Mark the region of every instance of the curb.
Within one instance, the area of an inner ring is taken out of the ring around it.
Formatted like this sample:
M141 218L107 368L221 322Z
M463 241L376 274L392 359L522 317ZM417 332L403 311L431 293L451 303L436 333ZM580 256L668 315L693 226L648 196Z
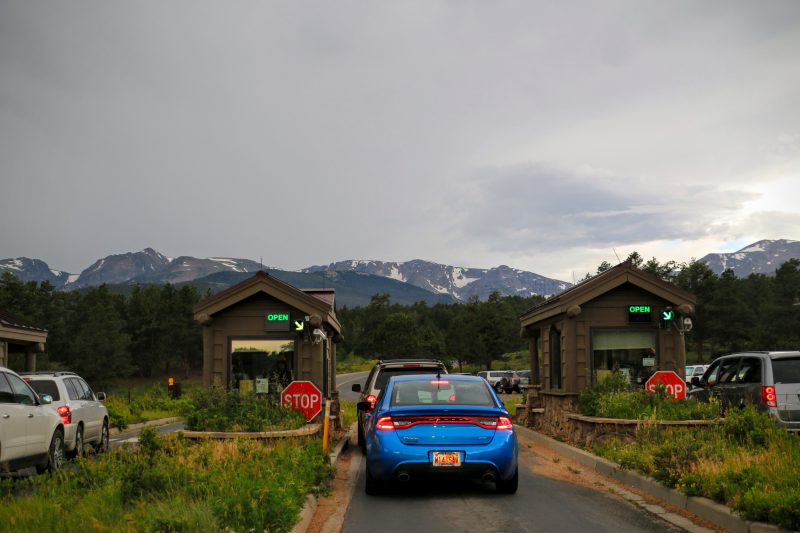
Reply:
M292 528L291 533L306 533L311 524L317 509L318 503L318 497L314 495L310 494L306 496L306 502L300 514L297 524ZM348 447L350 439L352 435L353 426L352 426L337 444L333 448L329 455L332 467L334 468L344 450Z
M515 424L515 428L523 436L607 477L614 479L640 490L659 500L663 501L673 506L687 511L733 533L777 533L788 531L771 524L745 521L726 506L704 497L690 497L674 489L669 488L636 472L622 469L618 464L554 439L531 429ZM667 519L666 510L657 506L639 505L645 509Z
M116 436L134 432L147 426L160 426L184 420L182 417L170 417L168 418L158 419L147 421L142 423L130 424L123 431L116 427L109 428L109 436Z

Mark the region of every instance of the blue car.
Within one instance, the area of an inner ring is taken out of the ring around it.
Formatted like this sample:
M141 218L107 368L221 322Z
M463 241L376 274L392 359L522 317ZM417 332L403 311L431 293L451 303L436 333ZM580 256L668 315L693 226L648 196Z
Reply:
M425 478L471 478L495 483L497 493L514 494L518 486L518 443L509 412L485 380L481 376L449 375L409 375L392 377L372 408L370 402L359 402L358 409L365 412L366 476L366 494L378 494L390 482L404 482Z

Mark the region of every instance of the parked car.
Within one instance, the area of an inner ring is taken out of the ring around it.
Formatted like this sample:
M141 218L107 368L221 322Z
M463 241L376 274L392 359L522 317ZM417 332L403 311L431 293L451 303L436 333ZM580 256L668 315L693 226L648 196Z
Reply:
M688 392L688 397L706 401L711 396L719 398L725 407L737 407L752 404L773 416L790 431L800 432L800 351L774 352L765 351L737 353L723 356L713 361L702 377L692 377L692 383L695 387Z
M7 368L0 366L0 469L7 471L15 471L23 468L36 467L37 472L56 471L61 467L64 453L64 429L61 419L50 406L51 399L47 394L38 395L19 375Z
M442 361L431 359L397 359L393 360L380 360L375 364L367 377L363 387L357 383L352 385L352 391L361 393L360 401L365 401L375 404L380 393L384 388L391 376L410 374L427 374L432 373L447 374L447 367ZM358 420L357 433L358 445L365 451L364 430L366 425L364 416L362 411L358 411Z
M687 384L691 384L692 378L695 377L702 377L705 371L710 365L687 365L685 368L685 380Z
M485 379L498 394L503 392L508 393L520 391L520 378L515 372L506 370L502 371L481 371L476 374Z
M68 457L84 456L87 443L91 444L96 452L107 451L109 441L109 417L107 409L101 402L106 399L105 393L101 392L95 394L85 380L73 372L38 372L20 374L37 393L50 395L52 399L50 406L60 417L64 427L64 446Z
M530 386L531 380L531 370L518 370L514 372L519 378L519 388L524 389Z
M510 415L486 380L475 376L429 374L392 377L374 405L369 402L359 402L358 409L366 414L366 494L378 493L391 482L407 482L418 479L469 478L495 483L497 493L514 494L518 487L518 442Z

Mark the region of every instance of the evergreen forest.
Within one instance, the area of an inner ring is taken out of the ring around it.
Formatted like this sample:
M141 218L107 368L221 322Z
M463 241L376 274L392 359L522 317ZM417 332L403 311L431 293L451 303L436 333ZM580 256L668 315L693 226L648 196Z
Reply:
M129 294L119 295L104 286L72 292L58 291L48 282L22 282L7 272L0 279L0 308L48 331L47 353L38 355L37 369L70 369L93 381L102 383L114 378L134 376L143 377L200 370L202 366L201 328L192 318L192 308L202 297L194 286L136 285ZM367 359L415 357L441 358L457 367L463 363L488 369L506 354L526 349L526 343L519 335L519 315L544 300L540 297L525 298L492 294L486 302L473 299L464 303L403 305L392 303L388 294L375 294L367 306L337 309L345 340L336 348L339 360L354 356ZM707 362L722 354L746 349L769 350L800 350L800 259L787 260L771 275L755 274L739 278L730 269L717 276L705 263L694 260L688 263L645 261L635 252L627 258L640 268L695 294L698 300L693 329L686 336L689 362ZM606 261L597 267L598 274L612 267ZM21 359L11 366L23 368Z

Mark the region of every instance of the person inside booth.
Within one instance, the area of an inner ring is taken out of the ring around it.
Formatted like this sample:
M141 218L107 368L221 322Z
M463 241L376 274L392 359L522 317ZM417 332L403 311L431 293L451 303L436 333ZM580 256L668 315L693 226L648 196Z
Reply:
M286 388L293 380L292 374L285 356L283 355L279 355L276 361L276 365L271 376L271 381L276 384L278 391L279 392Z

